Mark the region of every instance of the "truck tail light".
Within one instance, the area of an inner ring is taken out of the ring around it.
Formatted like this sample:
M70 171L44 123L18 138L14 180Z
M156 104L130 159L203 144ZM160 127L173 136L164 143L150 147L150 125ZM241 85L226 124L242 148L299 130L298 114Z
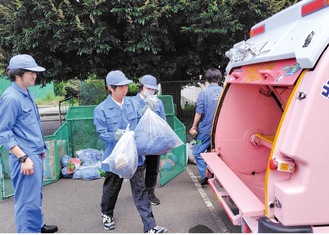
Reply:
M253 37L257 35L261 34L265 32L265 25L263 25L265 24L261 25L255 28L252 28L250 31L250 37Z
M315 0L313 1L308 3L302 6L301 13L302 17L303 17L314 12L319 10L323 8L328 6L329 4L329 0Z
M275 170L283 172L293 173L295 170L295 163L293 161L278 159L271 159L269 162L269 167L271 170Z

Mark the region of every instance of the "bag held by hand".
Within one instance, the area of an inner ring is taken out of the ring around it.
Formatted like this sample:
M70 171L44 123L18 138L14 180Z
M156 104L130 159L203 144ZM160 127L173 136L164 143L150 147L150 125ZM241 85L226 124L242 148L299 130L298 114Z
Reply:
M144 155L161 155L169 152L173 149L179 146L184 144L182 141L173 130L166 121L159 116L154 112L148 108L143 115L140 120L135 129L135 135L137 150L139 156Z
M125 132L119 140L115 146L112 153L102 162L109 165L111 172L112 172L118 175L122 178L126 179L130 179L135 173L137 168L138 162L138 156L136 147L135 136L135 132L129 130L129 125L128 125Z

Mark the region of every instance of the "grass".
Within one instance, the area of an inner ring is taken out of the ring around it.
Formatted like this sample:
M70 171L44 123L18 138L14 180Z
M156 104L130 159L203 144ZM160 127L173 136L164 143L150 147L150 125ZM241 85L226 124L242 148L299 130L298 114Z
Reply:
M62 96L54 96L47 93L45 97L36 100L37 105L42 105L57 106L59 105L59 101L63 100L65 98Z

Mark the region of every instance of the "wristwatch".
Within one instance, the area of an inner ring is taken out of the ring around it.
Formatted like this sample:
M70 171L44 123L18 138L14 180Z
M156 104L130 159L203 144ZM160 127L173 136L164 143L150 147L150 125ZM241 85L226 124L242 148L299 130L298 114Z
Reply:
M25 155L23 156L18 158L18 160L20 163L24 163L28 157L29 156Z

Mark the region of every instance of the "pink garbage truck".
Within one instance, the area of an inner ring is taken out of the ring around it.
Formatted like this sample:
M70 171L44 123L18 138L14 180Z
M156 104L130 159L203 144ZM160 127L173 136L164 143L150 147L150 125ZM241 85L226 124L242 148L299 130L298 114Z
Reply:
M230 60L226 70L227 74L223 91L214 117L211 138L211 152L201 154L207 165L208 183L217 197L219 202L234 225L241 226L242 232L263 233L269 232L308 233L329 232L329 64L329 0L303 0L263 21L251 28L249 39L236 44L225 54Z

